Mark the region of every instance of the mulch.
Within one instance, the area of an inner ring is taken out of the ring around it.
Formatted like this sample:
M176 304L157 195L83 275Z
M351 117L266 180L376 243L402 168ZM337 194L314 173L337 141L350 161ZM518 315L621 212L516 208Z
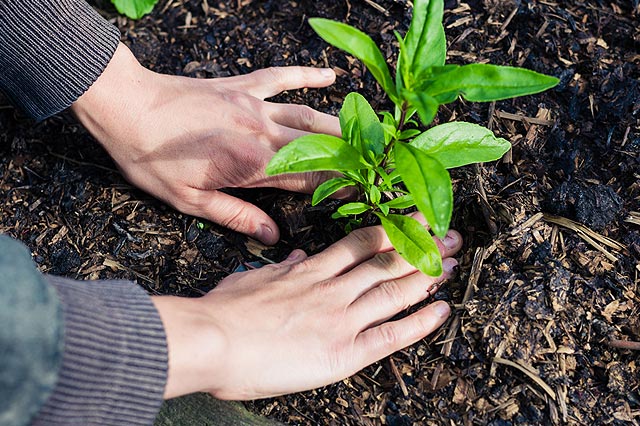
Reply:
M483 124L513 142L513 150L501 161L452 171L456 199L453 224L465 237L458 276L434 296L452 303L455 313L437 333L337 384L309 392L247 403L252 411L292 425L538 425L543 424L640 425L640 373L638 366L640 327L640 8L637 1L584 2L447 0L445 18L450 63L486 62L520 66L560 77L559 86L543 94L489 104L471 104L460 101L442 108L437 121L462 120ZM266 189L233 191L267 210L282 228L282 242L268 248L226 229L180 214L125 183L104 151L65 113L37 125L0 100L0 230L22 240L33 250L35 260L43 272L83 279L122 278L135 280L152 294L202 295L239 266L254 261L280 261L294 247L316 253L344 235L341 223L330 220L335 200L312 208L308 196ZM336 85L326 89L302 90L281 95L274 101L302 103L335 115L347 93L358 90L378 109L390 108L378 86L360 62L331 47L314 35L305 20L317 15L346 22L370 33L392 60L397 47L393 31L407 31L411 6L404 0L348 0L337 2L239 0L235 2L161 0L153 14L137 22L126 21L101 2L97 6L121 28L124 40L143 63L156 71L202 78L236 75L271 66L293 65L332 66L339 75Z

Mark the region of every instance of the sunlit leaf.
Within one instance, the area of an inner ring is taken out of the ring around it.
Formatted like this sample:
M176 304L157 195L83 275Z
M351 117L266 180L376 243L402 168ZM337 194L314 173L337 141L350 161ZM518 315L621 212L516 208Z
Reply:
M442 275L442 259L437 246L429 232L425 229L423 225L416 220L407 216L390 214L386 216L378 214L383 227L396 251L406 260L420 271L427 275L436 277Z
M385 206L389 208L396 209L404 209L409 208L415 206L415 202L411 194L406 194L389 201L383 204Z
M336 213L333 214L332 217L345 217L351 215L355 215L363 213L371 209L370 205L360 202L353 202L344 205L337 209Z
M357 184L353 180L341 177L337 177L326 181L319 185L314 192L312 198L312 205L315 206L323 200L332 195L339 190L343 188L351 186L355 186Z
M410 142L411 145L435 158L447 169L462 166L473 163L493 161L500 158L510 149L511 145L507 140L495 136L492 131L480 125L464 122L450 122L430 128Z
M345 141L335 136L316 134L311 134L300 137L286 145L276 153L267 166L266 175L325 170L344 171L361 169L365 167L359 153Z
M371 106L363 96L354 92L348 94L340 111L339 116L341 128L348 128L350 132L349 138L358 138L360 142L361 148L363 153L372 152L374 158L383 153L385 142L384 128L377 115Z
M442 23L444 4L443 0L414 0L414 6L412 20L410 27L405 38L405 43L408 55L411 61L411 69L414 75L419 75L427 68L434 66L440 66L444 65L446 57L446 40L444 30Z
M409 92L403 92L404 96L415 109L423 124L427 127L433 120L438 112L439 103L436 99L424 92L419 92L415 93Z
M159 0L111 0L118 12L132 19L139 19L143 16L151 12L158 1Z
M450 176L444 167L434 158L414 147L405 143L398 142L395 147L396 168L399 172L408 191L412 194L418 208L424 215L436 235L443 238L447 232L452 213L453 199L453 194Z
M455 68L448 72L439 76L424 87L425 92L437 99L439 103L447 103L456 99L459 94L468 101L483 102L494 101L538 93L555 86L560 82L557 78L538 73L527 69L486 64L470 64Z
M346 24L322 18L310 18L309 23L319 36L329 43L343 50L361 60L367 67L377 81L392 100L397 99L396 88L390 73L388 66L384 57L380 50L372 39L360 30Z

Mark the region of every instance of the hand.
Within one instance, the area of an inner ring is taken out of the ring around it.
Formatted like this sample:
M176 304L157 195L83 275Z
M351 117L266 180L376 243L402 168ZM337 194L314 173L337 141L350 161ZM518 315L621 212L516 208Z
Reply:
M88 91L73 104L72 109L80 121L101 143L113 158L125 177L133 184L185 213L205 218L258 239L267 244L274 244L280 238L277 226L267 214L255 206L217 190L226 187L274 187L301 192L311 192L328 177L323 173L266 177L263 171L271 158L285 143L310 132L340 135L339 119L302 105L278 104L262 101L283 91L305 87L324 87L334 82L333 70L297 67L265 69L242 76L207 80L157 74L142 67L125 45L121 44L104 72Z
M441 283L451 276L457 263L452 257L459 249L463 241L457 232L450 230L444 241L436 240L443 258L444 274L436 279L416 271L394 251L381 227L358 229L320 254L310 257L297 249L283 262L256 270L234 274L226 278L212 291L200 299L186 299L169 296L153 297L167 332L169 355L169 378L165 392L166 399L197 391L208 391L218 398L238 400L255 399L311 389L341 380L368 365L423 338L440 326L450 314L449 306L443 301L435 302L404 318L389 322L390 318L434 294Z

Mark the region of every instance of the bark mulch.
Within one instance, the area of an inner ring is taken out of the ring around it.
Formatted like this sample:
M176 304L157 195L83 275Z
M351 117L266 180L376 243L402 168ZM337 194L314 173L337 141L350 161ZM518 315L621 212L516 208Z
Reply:
M291 425L538 425L543 424L640 425L640 372L638 368L640 333L640 11L637 1L587 1L583 2L447 0L445 19L450 62L462 64L474 61L521 66L560 77L560 86L543 94L490 104L455 103L441 109L437 121L464 120L488 126L513 142L514 148L502 161L453 171L455 206L453 226L465 236L459 275L436 295L456 307L451 319L437 333L335 385L308 392L248 403L249 410ZM202 295L240 265L257 260L279 261L295 246L315 253L343 236L342 225L329 219L336 201L311 208L309 196L267 190L236 191L240 196L261 206L276 219L284 234L276 247L265 247L227 230L178 213L125 183L104 151L66 114L35 124L0 101L0 231L25 241L42 271L83 279L118 278L134 279L153 294ZM123 39L145 65L157 71L202 78L235 75L270 66L293 65L332 66L340 75L333 88L296 91L279 96L275 101L303 103L334 115L348 92L360 91L379 109L389 108L378 86L360 62L331 47L314 35L305 20L315 15L345 21L371 34L392 60L396 45L393 30L406 31L410 18L410 4L403 0L348 0L335 2L239 0L235 2L161 0L153 15L132 23L101 7L122 30Z

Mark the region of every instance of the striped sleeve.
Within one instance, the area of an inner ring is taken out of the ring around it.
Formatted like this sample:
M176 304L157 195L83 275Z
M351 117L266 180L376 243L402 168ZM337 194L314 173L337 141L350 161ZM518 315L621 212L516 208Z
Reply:
M118 29L106 21L83 0L2 0L0 4L0 89L10 98L13 103L36 120L42 120L67 108L85 92L101 74L116 50L120 37Z
M83 282L48 276L48 280L56 290L62 306L64 327L64 348L57 382L51 394L33 422L34 425L151 425L159 411L167 378L168 357L165 334L160 317L149 296L138 285L125 281L92 281Z

